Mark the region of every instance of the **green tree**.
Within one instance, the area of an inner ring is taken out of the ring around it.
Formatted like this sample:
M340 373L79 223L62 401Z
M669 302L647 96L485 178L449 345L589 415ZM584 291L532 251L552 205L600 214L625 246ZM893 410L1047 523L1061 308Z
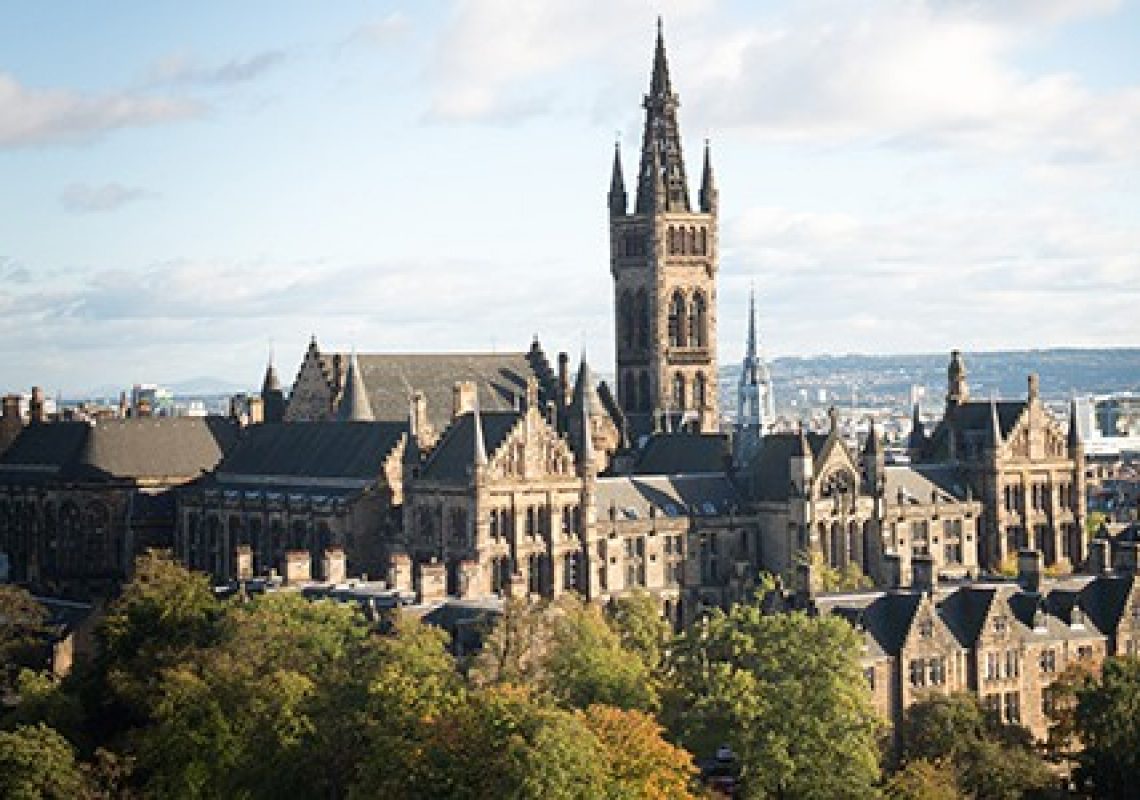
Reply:
M829 565L822 552L815 550L800 550L796 558L797 563L810 563L821 590L827 592L848 591L871 588L874 584L873 580L866 575L856 563L849 563L842 568L836 568ZM793 573L786 576L788 582L794 586L799 577Z
M667 642L672 638L673 632L669 623L663 617L657 601L648 593L639 589L629 594L613 600L607 608L607 615L610 625L617 633L624 648L637 654L649 670L656 671L660 666Z
M183 662L162 670L159 701L154 710L155 723L137 736L140 772L150 793L161 796L198 797L229 796L261 797L298 796L324 797L342 795L356 762L364 753L360 737L345 736L347 727L358 719L349 700L365 701L369 626L357 608L285 593L267 595L250 602L228 606L218 625L218 640L210 646L191 651Z
M960 800L962 795L957 786L957 778L953 770L943 765L923 759L919 759L909 762L889 778L883 792L885 800Z
M555 697L572 707L583 708L595 704L604 704L626 709L650 710L656 706L657 700L650 673L641 653L623 648L618 634L610 627L598 606L583 602L568 594L551 611L551 636L543 670L545 677L543 684Z
M594 705L586 709L582 716L587 726L603 745L605 770L611 783L610 795L614 797L644 800L685 800L694 796L691 789L697 771L690 753L662 739L662 727L653 717L638 711L627 711L603 705Z
M148 723L158 698L159 684L165 668L175 667L184 661L187 652L216 640L221 608L214 596L206 576L191 572L174 561L169 553L151 550L137 558L132 579L126 584L120 597L111 605L96 632L99 645L99 656L85 689L90 715L104 720L102 736L108 737L115 729Z
M1035 747L1030 733L1020 726L1006 725L984 713L973 694L959 693L954 695L933 697L913 705L906 711L900 732L904 765L920 761L946 765L952 769L961 790L973 796L989 798L1019 798L1028 794L1044 792L1054 784L1054 778Z
M833 616L812 617L799 613L764 616L757 605L740 604L727 614L717 611L681 636L671 654L666 720L692 752L710 755L719 744L729 744L740 759L743 797L857 798L874 796L879 775L877 738L881 727L856 658L861 646L858 636L845 621Z
M0 697L12 687L21 668L39 667L45 642L47 613L43 606L21 587L8 584L0 584Z
M74 800L88 795L91 787L76 758L73 747L57 732L42 723L31 726L22 726L10 732L0 731L0 796L12 800Z
M507 685L473 691L449 713L425 719L414 747L396 748L368 766L365 776L352 790L352 798L451 798L461 800L500 797L541 800L590 800L611 796L603 745L578 715L540 701L524 688Z
M1071 688L1075 704L1073 708L1074 731L1083 748L1076 754L1077 765L1075 776L1079 784L1096 797L1115 798L1136 797L1137 777L1140 772L1140 660L1134 657L1109 658L1103 664L1100 676L1077 682Z

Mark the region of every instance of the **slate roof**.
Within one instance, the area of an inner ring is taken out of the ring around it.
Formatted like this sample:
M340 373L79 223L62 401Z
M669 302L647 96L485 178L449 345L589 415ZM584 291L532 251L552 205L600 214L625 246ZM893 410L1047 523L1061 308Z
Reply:
M932 493L936 491L940 502L965 501L967 493L965 475L952 466L946 465L888 465L884 472L886 502L897 503L900 488L911 503L926 504L931 503Z
M428 420L437 432L443 431L451 422L454 384L460 381L470 380L476 383L480 408L485 412L511 410L525 397L528 376L536 376L540 382L540 403L545 404L550 399L536 354L532 351L507 353L391 354L357 354L361 377L366 388L370 407L375 419L384 421L407 420L409 412L409 396L411 391L423 392L427 404ZM320 359L326 374L331 376L333 353L324 353ZM341 353L343 368L347 370L350 353Z
M1049 611L1067 622L1071 622L1073 608L1079 605L1088 620L1092 622L1099 631L1110 634L1117 630L1122 619L1127 599L1136 577L1130 574L1099 575L1094 578L1074 578L1060 583L1047 592L1046 604Z
M446 431L423 467L421 477L428 480L465 481L470 478L474 457L474 414L469 412L457 419ZM511 410L501 411L480 411L480 417L486 453L491 457L522 418L521 412Z
M380 474L384 461L397 446L408 430L406 422L355 422L316 421L310 422L268 423L251 426L245 429L236 445L217 467L215 478L218 483L241 482L242 476L279 476L328 479L345 478L375 480Z
M800 449L800 432L776 433L765 436L762 441L762 447L750 470L748 479L753 497L759 500L787 500L790 494L791 476L791 459ZM806 431L804 435L812 450L813 458L819 456L828 438L827 434Z
M992 427L993 411L995 405L1002 438L1008 437L1027 406L1027 401L1000 401L994 402L986 401L970 401L952 408L939 424L929 439L925 453L929 457L947 457L949 452L948 439L952 428L957 438L958 453L968 452L968 442L974 442L983 448L989 440L989 434Z
M682 432L678 433L659 433L651 436L639 453L633 469L634 473L644 475L700 474L725 472L731 454L728 436L724 434L698 434Z
M41 482L48 478L62 480L154 479L195 477L215 466L237 438L237 425L232 420L220 417L150 417L121 420L102 420L93 426L83 422L64 422L29 425L0 459L0 481Z
M723 475L689 475L618 477L598 478L596 499L599 516L607 515L611 507L615 509L618 519L649 519L651 511L665 517L687 516L690 511L699 516L716 516L726 514L740 505L740 495L730 480Z
M945 598L939 606L943 619L957 639L965 647L972 647L978 638L991 607L1000 590L998 586L980 585L960 586Z

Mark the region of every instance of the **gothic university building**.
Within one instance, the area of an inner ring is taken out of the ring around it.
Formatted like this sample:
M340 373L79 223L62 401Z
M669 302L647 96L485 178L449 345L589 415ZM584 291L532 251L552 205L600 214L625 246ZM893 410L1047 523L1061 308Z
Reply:
M890 463L875 428L857 446L843 438L835 411L825 430L775 430L771 379L759 351L754 304L750 301L747 349L735 403L718 398L717 338L719 203L707 142L695 203L690 193L673 86L659 29L644 109L645 125L631 199L617 148L608 197L616 359L613 385L596 381L584 356L574 371L565 352L552 364L538 339L519 352L427 354L328 352L313 337L287 394L270 363L260 395L245 403L244 424L218 418L55 422L36 412L26 424L5 400L0 475L0 546L13 580L71 595L105 592L126 575L140 547L161 545L222 583L254 578L339 583L351 576L421 600L448 597L491 602L506 596L550 598L571 590L600 603L636 590L649 592L676 625L753 595L761 570L796 585L764 598L766 610L798 607L843 614L868 635L867 676L888 715L927 691L972 688L1011 719L1039 719L1047 674L1076 658L1092 660L1135 646L1140 618L1132 582L1137 553L1087 555L1083 447L1073 418L1066 428L1044 408L1034 376L1023 401L971 399L964 360L956 350L950 360L944 416L928 433L916 414L907 463ZM865 575L880 588L841 596L818 593L823 570ZM991 582L1021 559L1030 584ZM1040 573L1074 574L1092 572L1046 588ZM722 424L721 408L736 409L732 428Z

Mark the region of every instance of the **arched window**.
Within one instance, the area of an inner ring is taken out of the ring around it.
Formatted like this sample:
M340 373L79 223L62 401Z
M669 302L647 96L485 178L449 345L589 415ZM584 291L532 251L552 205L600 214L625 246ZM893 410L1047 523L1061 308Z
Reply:
M668 324L668 342L671 347L681 347L685 345L686 337L686 306L684 296L678 291L673 294L670 305Z
M635 295L634 304L634 319L636 330L636 345L639 349L648 347L649 339L650 320L647 293L645 289L639 289Z
M639 409L643 412L647 412L651 410L652 401L650 387L650 379L647 372L641 372L638 381L638 387Z
M700 255L707 255L707 234L706 229L702 228L698 230L697 239L698 251Z
M535 507L532 506L527 508L526 517L526 534L531 537L535 536L537 533L537 513Z
M673 405L676 410L684 410L686 407L686 382L685 377L682 373L678 372L674 374L673 384L672 401Z
M696 232L695 228L690 227L687 231L687 245L685 249L687 254L693 255L697 253L697 245Z
M698 291L694 294L689 319L689 342L692 347L707 347L707 302L703 292Z
M626 348L632 348L635 340L634 300L631 292L623 290L619 304L619 314L620 338Z
M103 503L92 503L87 510L87 538L84 556L87 570L100 572L111 567L110 560L110 512Z
M694 384L693 395L693 406L697 409L703 409L707 403L707 379L704 373L697 373Z

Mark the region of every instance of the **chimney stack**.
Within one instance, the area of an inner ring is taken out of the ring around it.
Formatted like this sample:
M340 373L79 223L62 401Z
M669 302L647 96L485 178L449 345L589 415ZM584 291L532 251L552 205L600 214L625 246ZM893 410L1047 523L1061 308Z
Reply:
M45 396L42 388L38 386L33 386L31 392L31 396L29 404L29 419L31 423L40 423L45 422L46 418L45 413Z
M477 392L477 387L474 381L459 381L454 384L453 391L453 401L452 418L455 419L467 413L474 411L475 407Z
M912 575L911 582L912 589L927 594L932 594L935 586L935 573L933 559L928 555L916 555L911 558L911 571Z
M431 563L420 562L416 563L416 595L417 603L422 605L443 602L447 596L446 568L444 564L433 559Z
M284 571L284 577L287 584L303 583L311 581L311 556L308 550L289 550L285 552Z
M1040 592L1043 573L1043 556L1040 550L1032 549L1024 549L1018 551L1018 582L1026 592L1035 593Z
M1104 538L1092 538L1088 544L1088 554L1086 564L1086 572L1093 575L1100 575L1110 571L1110 542Z
M336 584L344 583L346 579L346 557L345 552L342 548L334 547L325 550L322 562L322 572L324 580L329 583Z

